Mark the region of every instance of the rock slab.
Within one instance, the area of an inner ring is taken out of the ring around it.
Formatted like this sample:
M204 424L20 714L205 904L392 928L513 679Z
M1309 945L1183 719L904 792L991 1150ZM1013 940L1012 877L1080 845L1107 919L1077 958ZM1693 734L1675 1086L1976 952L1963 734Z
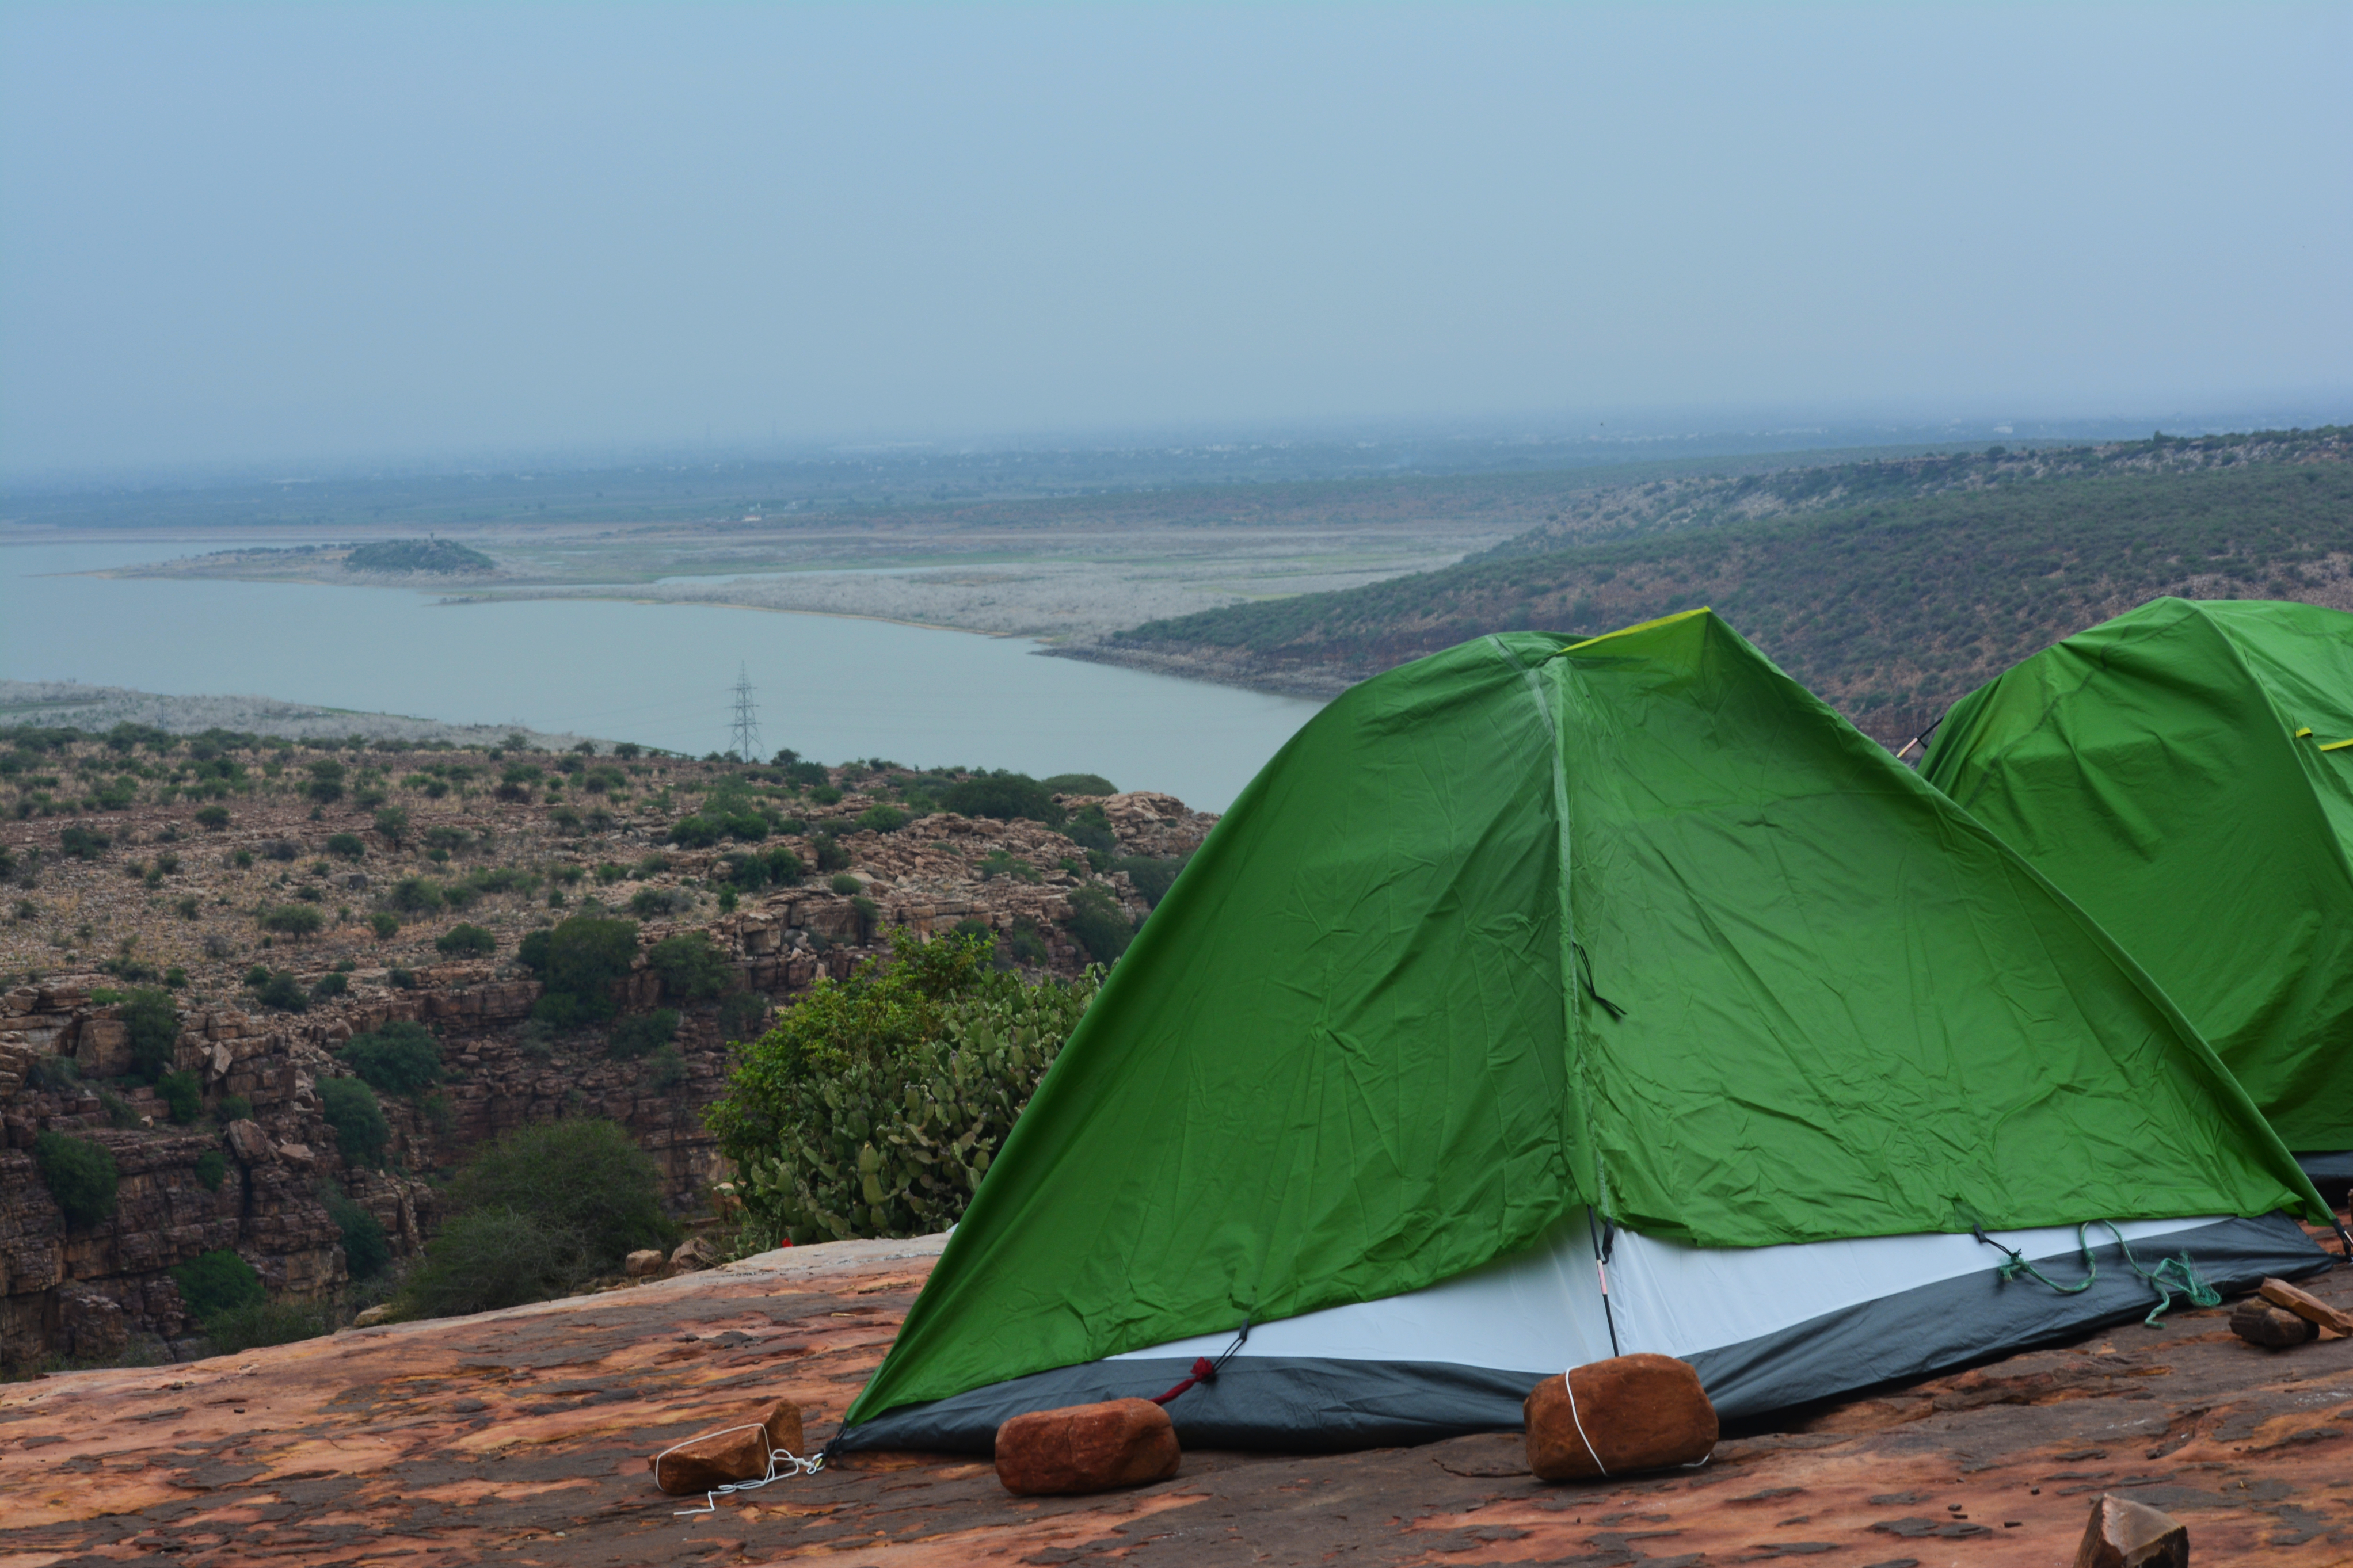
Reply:
M1539 1384L1524 1404L1528 1466L1533 1474L1546 1480L1582 1480L1697 1462L1712 1452L1718 1436L1718 1420L1694 1369L1675 1357L1639 1352L1590 1363Z
M2187 1529L2162 1511L2107 1494L2094 1503L2087 1527L2074 1560L2074 1568L2188 1568L2189 1558Z
M672 1495L690 1495L765 1476L772 1452L778 1449L797 1456L803 1455L803 1423L798 1405L780 1400L754 1421L700 1436L652 1456L648 1461L659 1489Z
M1145 1399L1130 1398L1019 1415L1000 1425L995 1439L996 1469L1002 1485L1014 1495L1032 1496L1087 1494L1167 1479L1176 1473L1182 1455L1170 1418L1163 1407Z

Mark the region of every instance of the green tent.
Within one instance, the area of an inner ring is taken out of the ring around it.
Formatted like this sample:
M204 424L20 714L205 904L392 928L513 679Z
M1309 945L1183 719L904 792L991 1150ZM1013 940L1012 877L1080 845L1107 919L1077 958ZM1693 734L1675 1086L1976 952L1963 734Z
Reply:
M2353 1151L2353 614L2301 604L2250 601L2195 602L2164 597L2083 632L2025 661L1956 704L1936 734L1922 773L2102 921L2197 1025L2292 1149L2316 1153Z
M1688 1355L1730 1415L1965 1360L2152 1305L2149 1251L2189 1248L2210 1279L2310 1270L2325 1258L2279 1210L2326 1215L2289 1154L2192 1028L2100 928L1980 826L1702 610L1584 642L1535 633L1485 637L1363 682L1315 716L1243 792L1121 961L992 1167L892 1349L850 1411L844 1446L987 1447L997 1423L1016 1411L1166 1389L1202 1352L1234 1355L1224 1374L1171 1406L1187 1441L1336 1447L1518 1425L1517 1402L1539 1378L1617 1348ZM2025 1256L2077 1258L2077 1222L2101 1219L2098 1288L2075 1297L2000 1279L1978 1226Z

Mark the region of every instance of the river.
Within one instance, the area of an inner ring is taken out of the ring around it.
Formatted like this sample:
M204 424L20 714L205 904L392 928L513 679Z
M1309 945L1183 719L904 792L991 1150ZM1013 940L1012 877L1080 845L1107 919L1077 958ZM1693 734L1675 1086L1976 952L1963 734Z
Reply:
M1201 809L1220 810L1320 703L1038 655L1035 643L875 621L709 606L579 600L442 605L434 592L240 582L106 578L74 574L232 547L242 541L209 538L200 543L0 544L0 679L74 680L174 695L247 695L464 723L513 724L628 741L698 754L727 746L738 668L752 682L764 749L788 747L827 762L877 756L905 763L1103 773L1122 788L1166 791Z

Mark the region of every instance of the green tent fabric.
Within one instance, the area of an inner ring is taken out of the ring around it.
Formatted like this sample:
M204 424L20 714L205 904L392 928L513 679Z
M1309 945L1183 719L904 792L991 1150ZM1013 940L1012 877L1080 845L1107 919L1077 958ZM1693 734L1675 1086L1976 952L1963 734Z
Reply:
M1363 682L1314 717L1242 793L1119 963L993 1166L850 1423L1032 1372L1422 1288L1525 1248L1588 1203L1626 1228L1717 1247L2129 1217L2325 1211L2288 1154L2195 1032L2105 933L1995 837L1779 671L1710 612L1695 612L1578 644L1541 633L1485 637Z
M2353 1150L2353 614L2296 603L2159 599L2074 636L2022 663L1956 704L1934 738L1922 773L2001 837L2104 924L2197 1025L2293 1150L2317 1152Z

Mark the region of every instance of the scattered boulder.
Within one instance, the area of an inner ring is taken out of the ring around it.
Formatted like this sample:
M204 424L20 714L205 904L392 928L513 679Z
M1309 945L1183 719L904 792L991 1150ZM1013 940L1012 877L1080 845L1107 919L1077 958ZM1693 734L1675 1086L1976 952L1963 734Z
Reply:
M2291 1311L2273 1305L2258 1296L2241 1300L2229 1320L2232 1331L2247 1342L2270 1349L2285 1349L2300 1345L2317 1337L2319 1326Z
M2335 1308L2296 1287L2275 1278L2265 1278L2259 1289L2260 1297L2274 1307L2288 1311L2310 1323L2341 1336L2353 1335L2353 1315Z
M1665 1355L1637 1353L1590 1363L1539 1384L1524 1403L1529 1469L1546 1480L1581 1480L1697 1462L1712 1452L1718 1436L1718 1420L1694 1371L1684 1362Z
M2074 1560L2075 1568L2188 1568L2189 1557L2187 1528L2158 1510L2105 1494L2093 1505L2088 1524Z
M995 1441L996 1468L1001 1483L1010 1493L1026 1496L1085 1494L1151 1483L1175 1476L1182 1453L1166 1409L1146 1399L1128 1398L1017 1415L999 1426Z
M627 1277L633 1279L658 1278L665 1272L667 1264L664 1255L658 1249L648 1248L631 1251L625 1259L624 1268Z
M771 1453L780 1451L798 1457L803 1454L803 1419L798 1405L779 1400L757 1420L694 1438L649 1458L649 1463L658 1488L673 1495L690 1495L767 1475Z
M254 1120L243 1119L230 1121L223 1132L230 1152L241 1163L250 1166L267 1163L276 1157L276 1150L268 1135Z
M364 1310L355 1315L352 1325L356 1328L371 1327L385 1322L391 1315L391 1306L387 1303L382 1303Z
M699 1270L714 1267L721 1261L717 1249L704 1237L693 1237L681 1243L670 1255L669 1267L677 1271Z

